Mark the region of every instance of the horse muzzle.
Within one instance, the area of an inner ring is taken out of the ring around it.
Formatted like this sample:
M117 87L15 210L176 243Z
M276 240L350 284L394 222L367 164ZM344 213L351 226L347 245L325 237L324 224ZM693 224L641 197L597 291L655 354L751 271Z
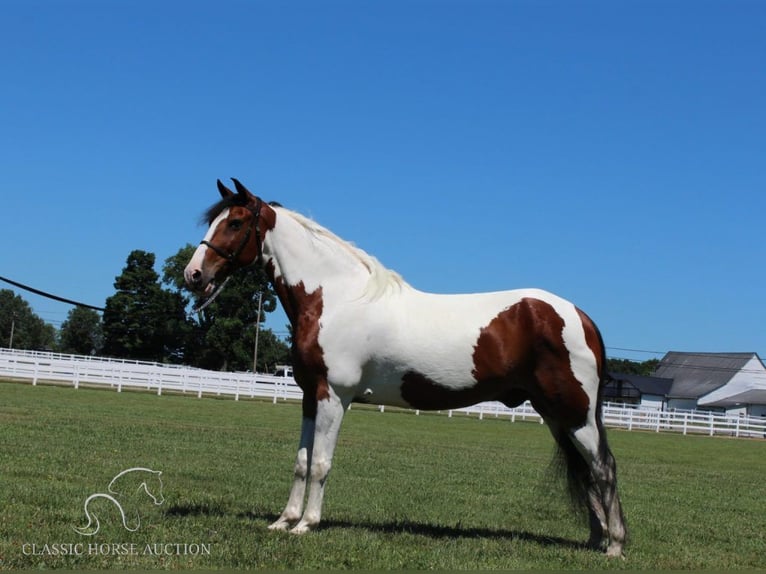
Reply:
M187 287L194 292L205 295L209 290L211 293L214 288L213 277L206 277L202 270L188 265L184 271L184 277Z

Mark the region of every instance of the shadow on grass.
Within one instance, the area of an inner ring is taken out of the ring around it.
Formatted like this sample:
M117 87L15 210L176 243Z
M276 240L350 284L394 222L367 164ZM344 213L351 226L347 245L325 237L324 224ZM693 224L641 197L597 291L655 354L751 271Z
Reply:
M385 521L387 522L353 521L328 518L322 520L319 529L365 529L372 532L389 534L404 533L427 537L433 539L452 538L499 539L515 540L534 543L542 547L555 547L582 550L591 549L586 543L553 536L545 536L524 531L463 526L459 523L453 526L430 524L405 520ZM254 511L233 513L222 507L205 504L197 504L185 505L181 504L170 507L164 512L168 516L178 517L195 516L220 516L233 515L240 519L265 522L269 524L277 520L280 516L271 512L262 512Z

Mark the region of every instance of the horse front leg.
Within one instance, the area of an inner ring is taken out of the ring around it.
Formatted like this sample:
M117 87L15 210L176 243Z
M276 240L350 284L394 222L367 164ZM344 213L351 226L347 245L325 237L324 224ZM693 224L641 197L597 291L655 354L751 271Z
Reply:
M343 416L349 401L343 401L329 386L327 396L318 401L314 432L314 442L310 462L310 485L308 498L303 516L299 523L290 531L295 534L303 534L315 528L320 522L325 485L332 466L332 460Z
M313 447L315 428L315 420L313 416L308 416L304 398L304 415L302 419L300 442L294 469L294 477L287 504L279 518L268 527L273 530L287 530L300 520L303 510L303 505L310 462L310 458ZM312 407L309 411L314 411Z

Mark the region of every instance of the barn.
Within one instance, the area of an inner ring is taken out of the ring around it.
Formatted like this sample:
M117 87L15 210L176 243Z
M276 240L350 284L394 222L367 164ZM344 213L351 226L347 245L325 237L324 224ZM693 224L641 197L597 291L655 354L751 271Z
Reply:
M673 380L666 398L667 409L703 409L724 410L729 414L740 414L754 416L766 416L766 368L757 353L708 353L668 352L659 363L652 376Z

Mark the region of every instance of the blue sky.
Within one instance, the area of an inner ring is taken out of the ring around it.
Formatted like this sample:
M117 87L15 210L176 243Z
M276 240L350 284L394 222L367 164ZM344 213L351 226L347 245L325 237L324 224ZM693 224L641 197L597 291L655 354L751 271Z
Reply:
M215 179L235 176L256 193L304 213L374 255L419 289L440 292L469 292L540 286L574 301L599 323L612 356L646 359L656 355L623 350L754 351L766 357L764 208L766 204L766 3L755 0L687 1L451 0L284 2L12 0L4 3L0 29L0 186L3 196L0 220L5 240L0 259L0 275L94 305L103 305L131 249L151 250L161 262L185 244L200 241L199 215L216 198ZM70 307L20 292L44 319L59 326ZM287 320L279 314L268 323L279 332Z

